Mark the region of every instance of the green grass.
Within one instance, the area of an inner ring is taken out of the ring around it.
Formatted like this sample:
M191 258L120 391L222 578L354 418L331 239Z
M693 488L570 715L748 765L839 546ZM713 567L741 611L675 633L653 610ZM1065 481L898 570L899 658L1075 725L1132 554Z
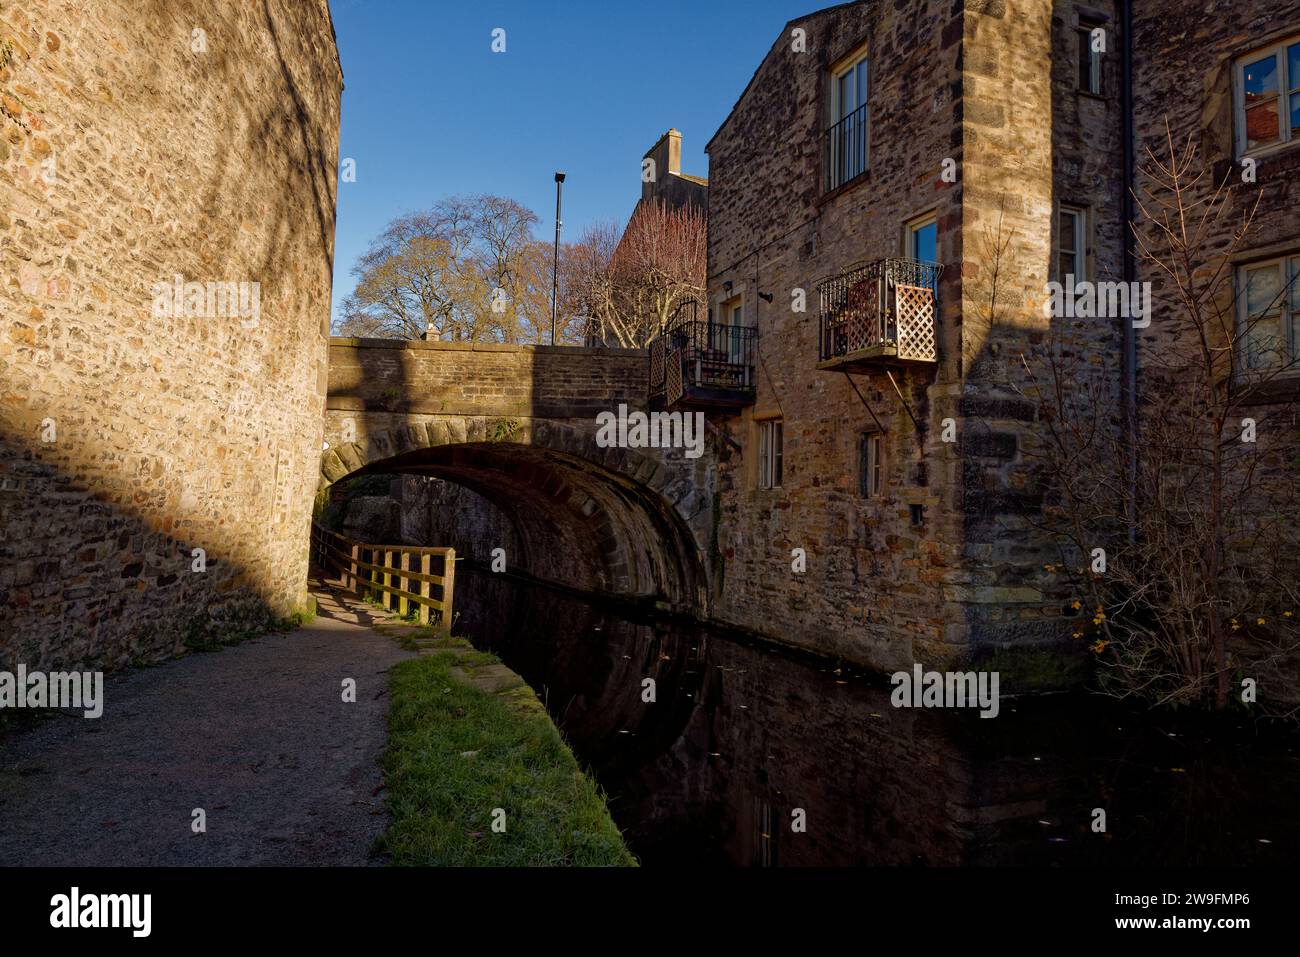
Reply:
M611 818L595 782L582 771L541 705L526 688L504 699L453 679L451 667L458 662L471 666L493 658L477 655L467 659L442 651L396 665L391 675L388 749L383 760L392 823L377 847L395 865L484 866L630 866L636 863ZM505 832L497 833L491 828L496 807L505 810Z

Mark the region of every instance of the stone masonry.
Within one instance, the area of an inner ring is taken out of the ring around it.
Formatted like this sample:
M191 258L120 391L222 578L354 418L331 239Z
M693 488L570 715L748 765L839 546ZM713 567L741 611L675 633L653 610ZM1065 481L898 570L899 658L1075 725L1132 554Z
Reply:
M331 340L325 452L321 460L321 490L350 475L395 473L436 477L459 484L475 494L459 501L472 510L484 499L508 518L506 527L491 513L471 515L453 527L452 545L481 561L490 559L492 547L478 532L499 530L509 570L593 592L661 600L674 609L708 616L707 558L713 527L713 477L716 472L716 440L707 436L702 457L687 458L682 449L601 447L597 441L597 415L626 406L629 412L646 410L646 353L642 350L336 338Z
M1054 656L1070 646L1072 608L1045 566L1057 558L1037 529L1046 493L1031 455L1033 406L1020 357L1052 340L1076 356L1120 418L1123 350L1121 319L1045 319L1046 284L1060 273L1063 211L1075 210L1082 225L1086 275L1100 281L1121 279L1124 244L1120 4L979 0L963 4L904 0L894 4L844 3L786 24L710 145L709 303L714 313L739 299L746 322L760 330L757 401L738 415L717 420L741 451L721 462L715 614L724 621L885 669L1021 652ZM1163 145L1167 115L1176 141L1193 134L1210 169L1232 165L1231 63L1254 48L1300 34L1297 5L1166 4L1134 3L1134 117L1138 157ZM938 363L894 369L857 373L818 370L818 283L864 261L908 255L906 225L930 214L937 221L937 259L944 267L938 290ZM866 173L829 192L825 182L831 79L839 67L866 55L870 74L869 162ZM1260 160L1261 190L1238 190L1234 211L1262 196L1249 258L1294 253L1300 245L1300 204L1295 203L1297 149L1288 148ZM756 479L759 424L779 417L784 427L784 478L780 488L760 488ZM859 441L883 430L884 488L876 498L859 495ZM1081 83L1080 36L1103 35L1098 90ZM1159 342L1156 322L1139 347L1138 368ZM792 572L792 550L806 550L807 571ZM1227 243L1235 217L1227 216L1215 242ZM955 428L954 442L943 441L945 423Z
M305 604L309 520L320 456L332 263L341 73L326 0L95 0L5 0L0 18L0 669L86 664L109 667L174 655L188 635L261 622Z

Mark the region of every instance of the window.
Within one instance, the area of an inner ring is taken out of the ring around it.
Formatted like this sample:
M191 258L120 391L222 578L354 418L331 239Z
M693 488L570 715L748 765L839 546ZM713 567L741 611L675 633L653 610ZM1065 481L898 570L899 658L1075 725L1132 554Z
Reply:
M908 240L907 256L913 259L928 262L937 262L937 222L933 214L909 223L907 228Z
M1062 206L1059 211L1057 279L1066 291L1072 291L1074 283L1085 281L1087 277L1086 210L1076 207Z
M860 435L859 450L859 495L864 498L871 498L879 495L883 487L883 435L879 432L865 432Z
M738 296L723 303L720 310L721 321L711 327L709 347L713 353L731 363L742 363L744 359L743 343L740 332L735 331L744 325L743 314L743 299Z
M868 72L868 60L864 54L852 59L831 74L830 126L827 131L827 190L833 190L864 173L867 168L869 133L868 101L869 97Z
M1102 95L1102 61L1105 42L1105 32L1100 23L1095 21L1081 20L1077 33L1078 39L1078 91L1099 95ZM1094 35L1094 30L1101 31Z
M1300 355L1300 256L1292 256L1266 262L1249 264L1238 268L1239 341L1239 369L1246 373L1275 371L1295 366Z
M1235 100L1235 115L1238 155L1287 142L1300 136L1300 39L1292 38L1270 49L1252 54L1239 60L1236 67Z
M758 488L781 488L783 474L783 423L781 419L773 419L759 422Z

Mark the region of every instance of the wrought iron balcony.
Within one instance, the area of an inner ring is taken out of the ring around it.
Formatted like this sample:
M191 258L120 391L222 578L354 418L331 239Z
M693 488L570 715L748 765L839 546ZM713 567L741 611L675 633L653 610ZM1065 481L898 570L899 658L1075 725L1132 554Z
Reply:
M827 129L825 133L825 149L826 193L834 190L863 174L867 170L868 156L868 132L869 116L865 104Z
M649 344L649 397L652 407L671 409L698 408L738 408L754 401L755 380L754 367L757 328L720 324L688 318L677 321ZM697 314L698 306L692 302L682 314L693 316Z
M819 284L820 308L820 351L818 368L840 371L866 371L890 363L937 363L937 337L936 328L938 280L943 267L939 264L908 259L883 259L856 266Z

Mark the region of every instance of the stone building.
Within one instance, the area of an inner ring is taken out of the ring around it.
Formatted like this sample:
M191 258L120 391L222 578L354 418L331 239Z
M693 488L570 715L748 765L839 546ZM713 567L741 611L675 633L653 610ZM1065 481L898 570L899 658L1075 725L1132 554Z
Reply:
M719 396L717 368L741 363L739 355L701 354L685 359L680 404L707 409L733 450L720 469L714 578L717 617L786 641L886 669L993 656L1009 669L1062 662L1076 611L1046 566L1059 557L1039 530L1046 491L1030 455L1034 414L1020 355L1052 340L1074 351L1121 426L1131 375L1141 385L1142 356L1158 346L1159 320L1139 338L1127 318L1061 319L1044 312L1052 281L1161 280L1125 257L1128 143L1141 190L1140 158L1164 144L1166 115L1176 139L1195 136L1207 166L1221 171L1239 160L1242 131L1262 129L1258 186L1234 185L1234 204L1262 202L1245 260L1264 259L1280 270L1300 268L1293 138L1300 138L1300 37L1298 5L1155 3L1070 2L902 0L896 4L845 3L787 23L710 144L709 297L711 324L757 332L758 353L737 379L753 379L752 395ZM1244 113L1241 68L1257 51L1269 52L1279 76L1263 81L1265 110Z
M327 0L143 0L78 4L52 0L0 5L0 669L84 664L108 667L175 654L186 639L205 640L288 613L306 602L308 528L322 442L342 78Z

